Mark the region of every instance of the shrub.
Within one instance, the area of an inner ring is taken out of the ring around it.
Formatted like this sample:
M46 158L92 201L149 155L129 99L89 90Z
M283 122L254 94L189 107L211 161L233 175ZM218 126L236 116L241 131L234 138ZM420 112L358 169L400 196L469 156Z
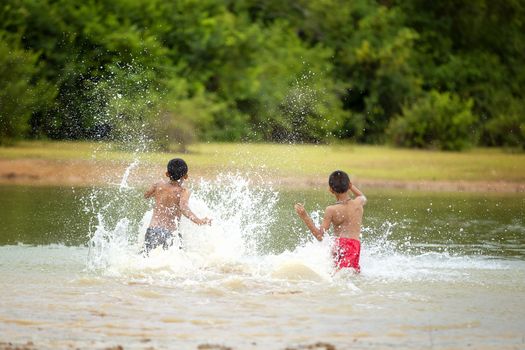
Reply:
M43 110L45 105L54 98L55 92L54 88L41 79L37 79L39 68L37 64L38 54L22 49L16 42L12 43L0 32L0 141L0 145L12 143L16 139L24 137L29 130L30 126L28 122L33 112L38 109Z
M484 126L483 135L485 143L492 146L497 146L518 147L525 151L525 112L521 113L517 112L512 114L501 115L488 121Z
M411 105L407 105L402 108L402 115L396 117L390 122L387 134L395 145L407 147L428 148L446 150L461 150L471 145L474 138L474 126L476 119L471 110L473 104L472 100L463 101L456 95L447 92L443 93L433 90L417 100Z

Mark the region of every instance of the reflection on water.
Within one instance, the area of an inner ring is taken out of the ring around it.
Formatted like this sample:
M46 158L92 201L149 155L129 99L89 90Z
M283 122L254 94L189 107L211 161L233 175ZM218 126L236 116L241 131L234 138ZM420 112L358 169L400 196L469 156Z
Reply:
M364 244L372 241L391 249L410 254L419 254L427 252L447 252L453 255L473 255L525 259L525 195L500 195L476 193L450 193L380 192L371 190L367 193L369 200L365 213L363 238ZM51 188L12 186L0 186L0 245L21 243L36 245L59 243L66 245L84 246L90 241L89 233L98 222L96 215L104 210L104 219L109 227L114 227L120 219L126 218L134 228L133 234L138 238L141 222L150 205L144 200L140 189L128 188L124 191L117 189L96 189L96 198L92 198L93 189L83 188ZM311 237L293 212L293 204L297 201L305 202L308 210L320 212L334 200L328 192L281 190L269 209L257 218L256 224L269 230L257 243L257 247L267 253L280 253L286 250L292 250ZM230 202L222 204L222 216L237 216L243 211L260 212L253 208L241 207L234 197L216 199L216 193L200 189L206 200L225 200ZM229 192L233 189L223 181L221 186ZM97 203L90 203L91 198Z
M317 342L331 343L339 349L356 348L519 348L524 346L525 239L524 196L486 196L482 194L429 194L367 191L369 202L366 208L363 233L362 274L356 275L344 271L334 274L330 257L330 240L316 242L294 215L292 204L297 201L305 203L308 210L318 212L333 201L329 193L310 191L280 191L252 186L245 178L235 175L222 177L211 183L193 183L192 206L198 214L214 216L213 227L198 227L183 221L185 250L155 250L147 260L139 254L150 208L138 189L76 189L0 187L0 284L0 333L5 340L23 343L30 339L41 348L101 348L121 344L126 348L194 348L203 343L223 344L238 349L266 349L303 348Z

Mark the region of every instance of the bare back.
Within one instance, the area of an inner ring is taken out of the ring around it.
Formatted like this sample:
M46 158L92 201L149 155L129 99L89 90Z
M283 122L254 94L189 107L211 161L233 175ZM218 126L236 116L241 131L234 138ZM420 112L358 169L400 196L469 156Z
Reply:
M364 197L359 196L354 199L350 199L340 203L332 205L326 208L325 216L323 224L327 230L331 223L334 228L334 234L339 237L351 238L358 240L360 239L360 235L364 209L363 207L366 200Z
M155 200L155 204L152 218L150 223L150 227L160 227L168 229L171 231L176 230L182 213L181 206L181 199L187 196L187 190L179 185L165 182L159 182L154 185L145 193L145 197L149 198L153 197Z

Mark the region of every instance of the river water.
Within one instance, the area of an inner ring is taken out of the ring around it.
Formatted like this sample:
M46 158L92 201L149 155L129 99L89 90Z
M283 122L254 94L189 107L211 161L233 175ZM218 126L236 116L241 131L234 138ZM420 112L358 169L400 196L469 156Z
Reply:
M369 199L365 211L361 265L362 273L358 275L345 271L334 273L330 256L330 239L316 242L293 213L293 202L300 201L317 218L334 199L323 189L306 191L276 190L268 186L251 184L247 176L223 175L212 182L193 181L191 204L197 214L212 216L214 221L212 227L198 227L185 220L181 225L184 249L155 250L146 259L139 253L151 211L151 203L142 198L140 189L129 187L124 183L114 188L64 188L0 187L0 342L23 344L31 341L37 349L102 349L120 345L127 349L193 349L201 348L227 349L329 349L329 344L338 349L525 349L525 196L452 193L432 193L365 190Z

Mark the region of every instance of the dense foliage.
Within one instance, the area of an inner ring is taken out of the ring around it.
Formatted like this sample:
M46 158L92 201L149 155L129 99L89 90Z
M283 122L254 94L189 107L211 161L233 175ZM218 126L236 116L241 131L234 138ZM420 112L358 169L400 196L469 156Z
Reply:
M0 5L0 144L17 138L40 137L60 139L126 139L145 135L163 144L196 140L243 140L289 142L323 142L338 138L367 143L392 142L401 146L459 149L474 145L525 147L525 0L428 1L424 0L300 0L296 1L258 0L3 0Z
M396 117L391 121L387 132L398 145L422 148L429 146L437 149L450 150L460 150L468 146L473 136L473 126L475 119L471 111L472 107L472 99L464 102L458 97L447 92L441 93L432 90L430 93L422 97L412 104L402 109L402 116Z

